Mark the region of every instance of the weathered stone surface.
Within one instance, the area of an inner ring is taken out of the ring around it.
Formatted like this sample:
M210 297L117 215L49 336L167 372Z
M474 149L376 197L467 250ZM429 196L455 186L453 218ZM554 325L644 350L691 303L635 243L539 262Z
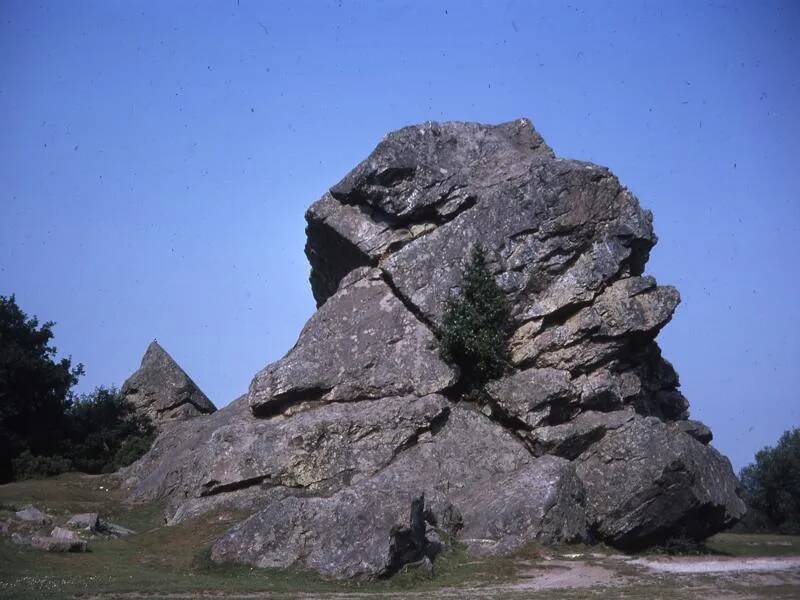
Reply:
M593 411L582 412L568 422L551 426L541 426L534 429L525 436L529 445L535 455L551 454L570 459L576 458L587 448L605 435L607 431L616 429L634 418L634 413L631 409L606 413Z
M713 435L709 427L700 421L692 420L681 420L673 423L672 426L676 428L680 431L689 435L703 444L708 444L713 440Z
M485 388L496 409L507 418L516 419L529 428L536 427L551 418L563 420L569 403L575 400L577 393L572 383L569 372L550 368L528 369L489 383Z
M84 513L73 515L67 522L67 526L76 529L83 530L89 532L96 532L99 528L100 522L98 513Z
M137 533L135 531L112 522L105 520L101 520L99 524L99 530L104 534L114 537L123 537Z
M586 511L593 532L602 540L619 547L635 549L659 542L670 536L692 537L701 539L736 522L745 513L745 505L735 492L736 480L729 461L712 448L652 417L638 417L607 435L587 450L577 461L577 472L586 489Z
M77 541L81 540L80 536L74 531L70 529L66 529L61 527L55 527L50 534L50 537L62 540L69 541Z
M417 552L407 553L401 561L398 557L399 548L408 547L409 506L424 494L426 521L458 537L477 553L493 554L511 551L530 541L573 541L587 538L581 505L583 490L569 461L553 457L533 458L515 438L475 411L456 406L439 432L429 434L380 473L327 497L278 496L266 508L233 528L213 546L213 560L243 562L264 567L306 567L333 577L382 576L396 571L403 563L418 560L423 553L434 557L439 548L419 532L412 535Z
M122 472L133 497L139 500L169 499L168 520L178 522L202 509L202 505L214 505L216 496L246 491L250 488L284 486L319 493L328 493L372 475L390 463L400 453L447 416L451 406L442 396L430 395L425 397L394 397L356 403L331 403L286 418L256 419L251 416L243 398L205 419L195 419L171 428L160 435L149 453L141 460Z
M212 413L217 409L206 396L176 362L157 342L153 340L146 350L139 369L124 382L121 392L140 412L148 416L156 426L172 421L188 419L199 415Z
M407 309L382 278L379 271L363 269L342 281L338 292L325 303L306 324L295 346L285 357L261 371L251 383L248 399L254 413L261 416L277 413L295 404L306 402L350 401L413 394L422 396L443 390L456 382L456 372L440 358L438 342L432 332Z
M25 521L44 525L50 523L52 519L51 517L34 506L31 505L23 508L15 513L16 518Z
M553 153L527 119L520 120L493 127L470 123L430 123L408 127L388 135L373 153L309 210L306 216L308 223L306 252L312 266L311 283L318 306L334 293L340 279L355 267L376 264L381 257L432 230L442 221L450 219L476 200L475 188L490 190L510 177L520 178L530 163L540 157L552 157Z
M571 371L586 371L616 355L629 344L640 344L643 338L653 339L671 317L679 301L679 295L673 287L658 287L652 277L631 277L614 282L599 295L592 304L579 310L563 323L546 328L532 339L523 341L516 337L512 339L512 359L515 364L558 368Z

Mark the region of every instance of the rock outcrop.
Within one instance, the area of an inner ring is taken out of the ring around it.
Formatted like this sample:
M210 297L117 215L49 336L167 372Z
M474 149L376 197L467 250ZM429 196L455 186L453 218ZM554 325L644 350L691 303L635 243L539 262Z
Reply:
M256 374L246 395L214 414L174 424L161 434L148 454L121 474L135 501L166 500L168 524L214 509L231 506L251 514L213 544L212 559L263 566L310 568L332 577L387 577L407 564L427 565L456 540L478 555L510 552L530 542L603 541L622 548L644 547L674 536L702 538L734 523L745 512L729 462L709 445L712 433L704 424L691 420L675 369L662 357L655 339L680 302L678 292L643 273L655 238L651 216L607 168L557 157L526 119L495 126L466 123L432 123L404 128L387 136L370 156L307 210L307 253L311 266L311 286L318 308L287 355ZM460 371L442 360L438 342L445 300L458 289L465 258L477 242L486 249L489 267L510 303L513 322L509 342L512 364L507 375L488 384L482 406L460 397Z
M217 409L214 405L170 355L154 340L148 347L142 359L140 368L125 381L121 389L123 396L136 407L136 410L149 417L153 423L158 427L168 422L187 419L201 415L213 413Z

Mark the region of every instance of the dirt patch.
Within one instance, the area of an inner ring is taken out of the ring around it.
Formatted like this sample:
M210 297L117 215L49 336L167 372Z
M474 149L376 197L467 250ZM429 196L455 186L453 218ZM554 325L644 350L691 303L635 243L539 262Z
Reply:
M716 558L710 559L703 557L662 557L655 559L644 558L627 561L631 564L644 567L652 571L679 574L765 572L788 571L800 568L800 557L750 558Z

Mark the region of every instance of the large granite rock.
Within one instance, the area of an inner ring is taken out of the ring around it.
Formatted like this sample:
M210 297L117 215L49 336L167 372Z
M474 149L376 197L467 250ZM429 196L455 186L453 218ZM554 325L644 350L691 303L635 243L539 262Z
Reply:
M391 132L369 156L307 211L307 253L311 266L310 282L318 307L288 354L255 375L247 394L222 410L164 428L147 456L120 473L133 501L165 501L167 523L176 523L212 510L234 508L249 515L213 544L212 559L264 566L309 568L332 577L387 576L408 564L427 565L456 541L477 555L510 552L529 542L603 541L624 548L643 547L673 536L703 538L735 522L743 512L730 463L710 446L711 430L688 418L688 404L673 368L662 356L655 339L680 302L678 292L643 273L655 239L651 216L605 167L556 157L527 119L495 126L465 123L428 123ZM509 340L512 362L507 375L487 385L479 407L461 395L460 372L440 358L439 329L446 299L458 289L465 258L476 242L486 248L489 267L509 300L513 320ZM153 395L170 388L158 384Z
M142 359L140 368L125 381L121 389L123 396L136 407L137 411L149 417L156 426L169 422L191 418L200 415L212 413L217 409L214 405L170 355L154 340L148 347Z

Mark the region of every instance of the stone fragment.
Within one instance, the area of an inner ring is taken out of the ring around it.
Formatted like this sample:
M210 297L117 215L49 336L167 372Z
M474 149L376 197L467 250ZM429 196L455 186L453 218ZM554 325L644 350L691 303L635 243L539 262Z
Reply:
M49 524L52 520L50 516L46 514L34 506L30 505L15 513L15 516L20 520L43 525Z
M100 522L98 513L83 513L74 515L67 521L67 526L71 528L91 532L98 532Z
M30 545L34 548L50 552L58 553L71 552L87 552L87 542L83 540L74 540L61 537L39 536L34 536L31 540Z

